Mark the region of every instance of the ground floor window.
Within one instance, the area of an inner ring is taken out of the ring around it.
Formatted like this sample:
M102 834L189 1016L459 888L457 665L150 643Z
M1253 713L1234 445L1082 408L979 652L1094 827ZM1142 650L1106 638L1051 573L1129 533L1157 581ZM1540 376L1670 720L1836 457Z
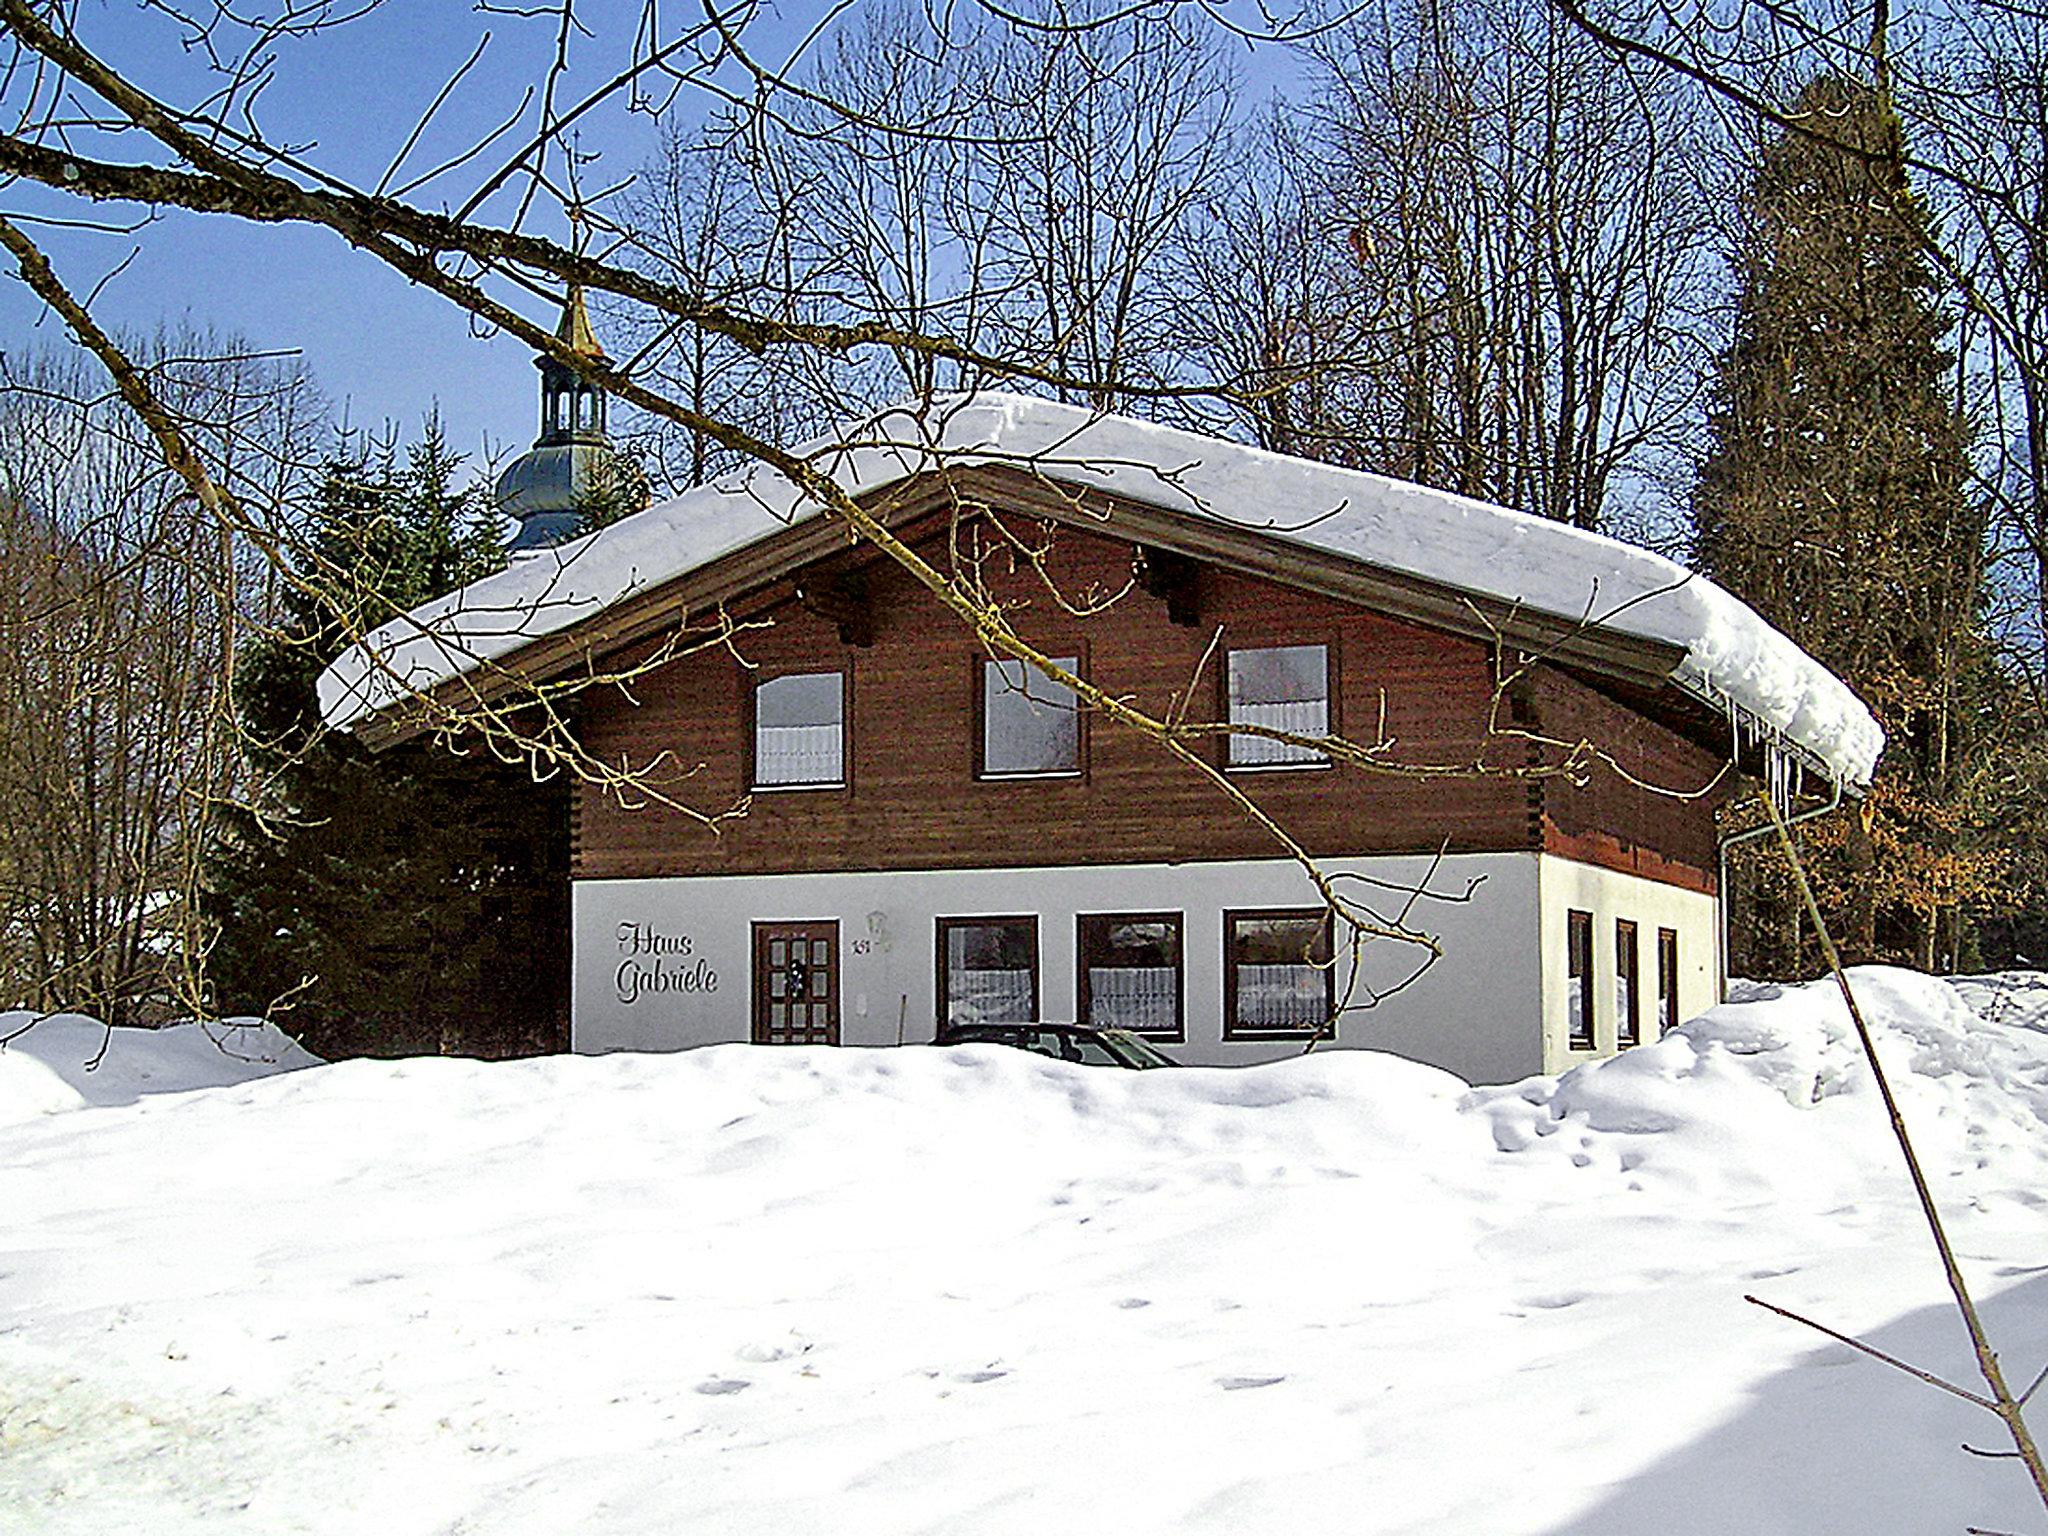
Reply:
M1571 910L1568 915L1567 954L1568 982L1568 1046L1576 1051L1594 1049L1593 918L1589 911Z
M1330 914L1321 908L1311 909L1224 912L1224 1036L1233 1037L1309 1034L1327 1029L1334 1009L1334 974Z
M1077 918L1077 977L1079 1021L1092 1026L1122 1028L1157 1037L1179 1040L1183 1025L1182 915L1172 914L1084 914Z
M1039 978L1038 925L1036 916L991 918L939 918L937 922L939 1025L1028 1022L1038 1019Z
M1640 1042L1640 972L1637 923L1620 918L1616 924L1616 956L1617 1048L1627 1048Z
M1660 928L1658 934L1658 1004L1660 1033L1667 1033L1677 1028L1680 1022L1678 994L1678 935L1674 929Z

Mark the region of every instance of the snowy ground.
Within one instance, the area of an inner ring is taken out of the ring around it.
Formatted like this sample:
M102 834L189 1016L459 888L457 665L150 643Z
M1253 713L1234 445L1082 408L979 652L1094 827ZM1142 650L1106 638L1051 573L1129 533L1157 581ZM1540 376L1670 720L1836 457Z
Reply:
M834 1052L723 1047L674 1057L342 1064L100 1108L28 1106L20 1041L0 1058L0 1531L362 1533L1429 1533L1707 1536L2043 1529L2014 1465L1959 1450L1999 1444L1988 1418L1742 1302L1748 1289L1967 1380L1968 1356L1832 992L1764 989L1610 1065L1475 1094L1445 1075L1385 1057L1339 1053L1267 1068L1130 1074L1067 1067L991 1047ZM1857 973L2009 1364L2024 1381L2048 1354L2048 984L1948 983L1874 970Z

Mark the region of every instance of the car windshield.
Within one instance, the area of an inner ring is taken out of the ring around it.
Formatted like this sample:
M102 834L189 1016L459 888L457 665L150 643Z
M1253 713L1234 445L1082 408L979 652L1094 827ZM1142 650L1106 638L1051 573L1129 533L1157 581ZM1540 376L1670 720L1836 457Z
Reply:
M1141 1037L1124 1029L1089 1029L1060 1025L955 1025L940 1034L939 1044L1000 1044L1076 1064L1144 1069L1179 1065Z
M1121 1066L1126 1064L1123 1058L1108 1044L1084 1034L1061 1035L1060 1042L1064 1049L1065 1059L1085 1065L1106 1066Z
M1140 1037L1126 1030L1104 1029L1099 1032L1101 1040L1125 1066L1144 1069L1179 1065Z

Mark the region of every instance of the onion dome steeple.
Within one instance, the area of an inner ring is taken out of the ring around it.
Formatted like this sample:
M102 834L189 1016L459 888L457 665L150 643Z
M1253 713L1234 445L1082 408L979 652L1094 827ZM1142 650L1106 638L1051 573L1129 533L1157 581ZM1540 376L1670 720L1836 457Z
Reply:
M519 527L507 548L515 556L557 544L591 526L640 509L647 499L644 479L613 449L606 432L607 395L564 363L545 353L535 359L541 377L539 434L532 449L508 465L497 481L495 500L498 511L519 521ZM591 326L580 286L570 285L555 335L571 352L599 361L605 356Z

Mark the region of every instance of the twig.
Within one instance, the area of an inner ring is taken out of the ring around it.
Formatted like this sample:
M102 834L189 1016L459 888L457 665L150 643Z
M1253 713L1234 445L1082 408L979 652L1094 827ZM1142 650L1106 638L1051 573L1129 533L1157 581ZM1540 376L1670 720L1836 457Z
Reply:
M1996 1411L1993 1401L1815 1320L1750 1294L1744 1294L1745 1301L1809 1328L1931 1385L1987 1409Z
M1992 1411L2004 1423L2044 1505L2048 1509L2048 1469L2023 1417L2021 1403L2010 1391L1957 1260L1873 1038L1851 988L1838 951L1820 911L1800 857L1778 808L1768 795L1760 792L1756 797L1763 804L1791 868L1798 894L1846 1005L1864 1055L1872 1073L1925 1220L1937 1248L1949 1288L1970 1337L1980 1372L1990 1390L1989 1400L1949 1387ZM1938 1385L1948 1386L1932 1376L1924 1378Z

